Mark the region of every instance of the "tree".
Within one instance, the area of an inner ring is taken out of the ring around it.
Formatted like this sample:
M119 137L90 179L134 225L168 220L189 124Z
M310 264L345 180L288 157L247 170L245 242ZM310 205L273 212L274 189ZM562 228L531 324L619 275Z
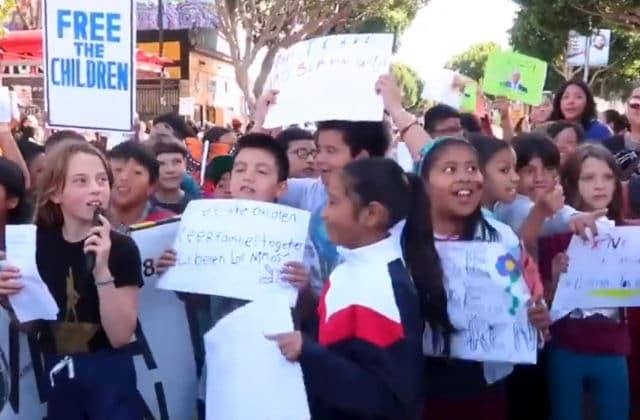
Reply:
M277 54L280 49L289 47L300 41L335 32L354 31L366 24L376 17L381 17L383 22L391 24L402 21L401 17L395 16L392 11L405 8L407 17L412 16L417 8L424 0L251 0L218 0L213 4L220 21L219 30L230 46L230 54L235 70L236 80L245 97L250 108L253 108L254 100L261 94ZM248 71L263 49L265 54L257 77L253 85L249 79Z
M561 6L569 8L580 13L613 25L633 31L640 31L640 2L636 0L561 0L557 2Z
M423 104L422 95L424 84L420 77L412 68L400 63L394 63L392 66L391 72L401 88L403 92L403 106L410 112L416 112L420 110Z
M554 90L564 81L577 77L583 77L584 68L572 68L566 65L566 52L569 30L573 29L588 35L593 28L612 27L612 38L609 65L598 69L591 69L588 82L598 95L609 98L619 96L633 83L635 76L640 68L640 37L618 26L611 26L601 18L579 11L565 0L551 3L544 0L515 0L522 6L511 30L511 44L519 52L539 58L550 63L546 89Z
M451 58L451 60L444 66L447 68L458 72L476 81L477 81L483 78L485 65L489 55L493 52L498 51L501 49L500 45L494 42L474 44L466 51Z
M345 26L344 30L354 33L394 33L394 53L398 49L400 36L415 18L417 11L428 3L428 0L387 0L385 1L378 1L379 7L375 10L373 15L364 17L364 19L352 21Z

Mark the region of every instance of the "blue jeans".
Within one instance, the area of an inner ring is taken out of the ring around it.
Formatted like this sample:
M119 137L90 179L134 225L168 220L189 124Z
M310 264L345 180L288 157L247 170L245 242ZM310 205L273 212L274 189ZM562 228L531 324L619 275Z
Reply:
M63 359L58 356L48 355L44 356L48 403L47 420L143 420L143 410L142 401L136 387L136 374L132 355L126 349L119 350L109 350L72 356L74 377L70 379L68 368L63 369L54 375L54 385L52 387L48 376L51 369Z
M589 389L596 409L595 418L599 420L629 420L630 407L629 394L629 382L626 358L621 355L592 355L579 353L552 346L549 350L548 371L551 411L551 420L583 420L583 401L585 386Z

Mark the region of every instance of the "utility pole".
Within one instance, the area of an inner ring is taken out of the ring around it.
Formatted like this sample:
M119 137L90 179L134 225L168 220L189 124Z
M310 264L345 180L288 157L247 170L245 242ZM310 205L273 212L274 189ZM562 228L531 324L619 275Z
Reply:
M160 58L163 57L164 43L164 0L158 0L158 14L157 18L158 34L158 54ZM166 101L164 95L164 65L161 66L160 83L160 102L161 110L166 105Z
M590 56L591 40L592 36L590 31L590 33L587 37L586 35L585 52L584 75L584 82L588 84L589 83L590 61Z

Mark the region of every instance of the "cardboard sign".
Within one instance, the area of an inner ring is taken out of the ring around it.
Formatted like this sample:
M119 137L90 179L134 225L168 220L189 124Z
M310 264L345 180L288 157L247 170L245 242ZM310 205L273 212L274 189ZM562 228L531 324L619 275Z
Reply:
M176 240L173 247L177 253L177 264L159 278L158 287L165 289L191 293L215 295L250 300L273 293L286 295L294 305L297 292L288 282L280 280L280 272L285 262L302 261L307 237L310 216L308 212L276 204L244 200L222 200L212 199L191 201L183 214Z
M270 75L270 88L279 90L278 102L270 107L265 123L266 128L283 127L294 124L326 120L382 121L384 108L381 97L375 93L375 84L380 75L388 73L392 52L393 34L347 34L323 37L301 42L279 53ZM329 100L331 105L327 106Z
M130 131L134 124L136 89L135 55L136 35L134 12L135 2L128 0L115 0L96 2L76 0L45 0L44 5L44 29L43 46L45 66L45 103L48 114L48 125L52 127L86 129L94 131Z
M488 58L485 69L483 88L484 92L494 95L506 97L512 100L520 101L532 105L537 105L541 104L547 71L547 63L535 58L512 52L494 52Z

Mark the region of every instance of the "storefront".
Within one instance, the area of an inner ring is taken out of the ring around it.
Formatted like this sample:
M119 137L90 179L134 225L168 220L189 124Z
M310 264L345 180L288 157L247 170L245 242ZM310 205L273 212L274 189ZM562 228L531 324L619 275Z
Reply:
M42 30L9 32L4 38L0 39L0 75L2 79L2 85L11 87L16 92L20 109L23 114L40 116L44 109L44 94L42 36ZM159 80L165 66L172 65L173 61L164 57L138 50L136 54L136 63L138 83L144 80ZM137 94L140 98L140 88Z
M181 29L163 31L163 40L162 55L173 60L174 65L166 67L166 78L161 89L159 80L145 84L149 97L163 97L169 111L179 112L198 123L205 121L219 125L228 125L233 118L240 118L245 115L243 96L235 81L235 72L229 56L221 52L218 34L214 29ZM160 49L157 30L138 31L138 49L148 52L158 54ZM189 104L189 108L180 107L180 98L191 98L181 102ZM155 91L156 95L151 94Z

